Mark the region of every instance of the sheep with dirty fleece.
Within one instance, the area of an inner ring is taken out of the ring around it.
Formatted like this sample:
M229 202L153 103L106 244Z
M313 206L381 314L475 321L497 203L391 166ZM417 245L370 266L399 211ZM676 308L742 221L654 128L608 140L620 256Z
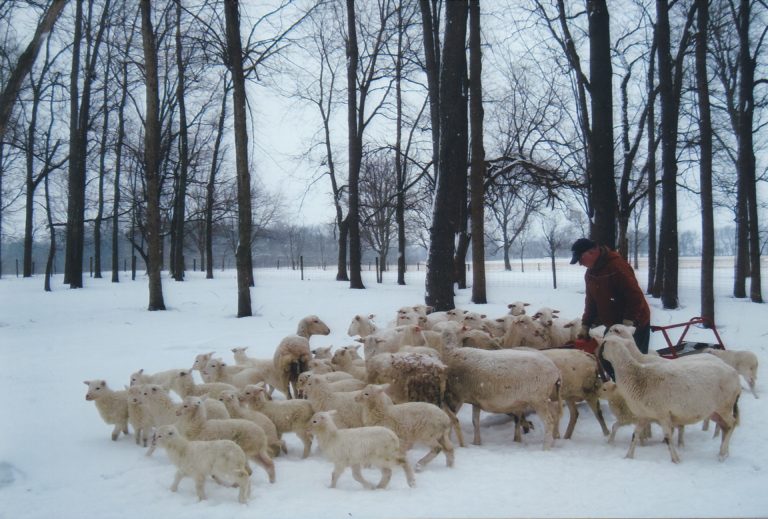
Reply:
M445 331L442 338L445 345L444 361L447 366L446 402L454 413L458 412L463 403L473 404L474 445L481 445L480 422L480 411L521 414L531 409L535 411L543 423L545 428L543 446L546 451L553 445L555 424L560 415L561 403L559 395L561 380L560 371L554 363L540 352L519 349L487 350L459 347L456 335Z
M330 486L335 489L340 476L350 466L354 479L367 489L386 488L391 480L392 468L399 466L403 468L409 487L415 487L415 477L406 457L401 453L398 437L392 430L381 426L369 426L344 429L339 429L334 422L334 412L316 412L311 419L311 430L317 439L323 455L334 464ZM374 486L362 475L362 469L365 465L380 468L382 476L378 484Z
M401 452L405 454L416 444L423 444L429 447L429 452L416 463L416 470L420 471L441 452L445 453L447 467L453 467L455 457L453 445L450 439L451 419L443 410L432 404L424 402L409 402L395 405L386 393L389 384L382 385L367 385L354 399L364 405L363 420L366 426L377 425L388 427L396 433L400 441Z
M246 456L242 449L232 440L189 441L172 425L159 427L156 436L157 443L166 450L169 458L177 468L174 480L171 486L171 491L176 492L182 479L188 477L194 479L196 492L199 500L206 500L205 481L208 475L221 484L239 488L238 501L246 504L250 496L251 485L250 480L251 470L248 465Z
M735 369L722 362L695 362L667 361L643 363L634 358L631 349L637 347L628 339L612 334L606 335L597 352L612 364L616 375L616 383L629 408L639 418L626 458L632 458L642 428L648 423L655 421L661 426L672 462L679 463L680 459L672 440L673 428L698 422L711 417L723 431L718 460L723 461L728 457L730 439L738 422L738 409L737 405L741 390L739 376Z

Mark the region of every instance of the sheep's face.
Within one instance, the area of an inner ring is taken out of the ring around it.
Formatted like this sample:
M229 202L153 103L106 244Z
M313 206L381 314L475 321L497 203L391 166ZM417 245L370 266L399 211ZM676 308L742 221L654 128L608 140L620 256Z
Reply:
M219 395L218 400L225 404L225 406L231 405L237 402L237 395L234 391L228 390L223 390Z
M525 306L529 306L529 303L519 302L521 301L517 301L507 305L509 310L509 314L516 316L518 315L522 315L526 313Z
M102 394L107 387L106 381L102 380L96 380L92 381L85 381L84 383L89 386L85 398L88 402L96 399Z
M166 425L158 428L154 436L154 440L161 444L163 444L179 436L178 431L175 426L171 425Z
M202 399L195 397L188 397L183 400L178 409L176 413L177 416L191 415L195 413L203 404Z
M195 357L191 370L198 370L202 371L205 367L209 360L211 359L214 352L199 354Z

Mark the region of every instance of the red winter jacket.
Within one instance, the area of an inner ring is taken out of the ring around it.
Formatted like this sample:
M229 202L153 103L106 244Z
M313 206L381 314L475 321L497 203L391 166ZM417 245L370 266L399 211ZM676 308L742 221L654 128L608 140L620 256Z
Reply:
M649 326L650 322L650 310L643 292L640 288L631 266L616 252L601 245L600 255L592 268L587 269L585 276L586 293L584 313L582 317L582 324L590 326L620 324L625 320L632 320L637 327Z

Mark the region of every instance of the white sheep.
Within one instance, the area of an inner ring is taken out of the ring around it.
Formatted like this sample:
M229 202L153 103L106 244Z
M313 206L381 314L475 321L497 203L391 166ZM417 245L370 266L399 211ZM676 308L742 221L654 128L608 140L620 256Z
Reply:
M296 335L309 339L313 335L330 335L330 328L316 315L308 315L300 320L297 326Z
M310 377L315 376L329 383L331 392L339 392L353 391L364 388L367 382L357 379L348 373L341 371L333 371L326 373L315 373L312 371L308 371L301 374L297 380L297 392L300 398L306 398L306 384Z
M317 375L311 375L307 380L304 386L305 393L315 412L337 410L336 421L337 425L344 428L351 427L358 427L363 426L363 406L354 400L359 391L335 391L333 385L323 378Z
M757 375L758 363L757 357L752 351L736 350L723 350L715 348L706 348L704 352L714 355L732 367L744 378L748 385L751 392L755 398L759 398L756 392L755 387Z
M153 373L146 373L143 368L131 374L130 379L130 386L141 384L156 384L161 385L167 389L171 389L171 382L177 375L180 370L174 369Z
M318 412L311 418L311 429L317 438L322 452L334 465L330 487L335 488L338 480L347 467L351 467L354 478L367 489L386 488L390 481L393 467L400 466L404 469L409 487L415 486L414 474L405 456L401 453L398 437L391 429L379 426L370 426L347 429L340 429L334 424L333 412ZM374 466L381 470L382 476L380 482L375 486L364 478L362 472L362 466Z
M275 425L269 417L260 411L241 405L238 390L224 390L219 395L218 400L224 404L231 418L248 420L253 422L263 429L266 434L271 456L276 458L282 452L288 452L285 443L281 438Z
M320 360L331 359L332 355L332 346L327 346L323 347L312 348L311 352L314 360Z
M258 384L245 386L238 395L242 402L267 416L274 423L279 437L286 432L294 432L302 442L304 447L302 458L308 457L311 451L312 439L309 429L309 422L314 412L311 403L305 400L298 399L288 400L269 400L263 385Z
M147 448L148 439L152 436L154 425L154 420L148 408L141 404L141 394L144 389L144 385L140 385L131 386L126 389L128 393L128 407L129 423L134 431L136 444Z
M389 394L396 403L415 401L429 402L439 406L443 405L447 376L447 369L445 364L439 359L424 353L397 352L378 354L366 359L367 382L373 384L390 384Z
M641 363L633 357L634 343L617 335L607 334L598 350L612 365L616 375L616 383L629 408L639 418L626 458L632 458L641 430L646 424L655 421L661 426L673 463L681 461L672 441L673 428L698 422L710 417L718 424L723 432L719 455L721 462L727 458L730 439L738 420L738 409L737 404L741 389L738 372L723 362L683 362L679 360Z
M275 483L275 468L273 460L270 456L267 437L263 429L251 421L240 419L208 419L204 403L205 397L186 397L182 402L177 413L179 417L176 427L190 440L209 440L228 439L233 441L241 447L247 456L251 458L266 471L270 483Z
M531 304L520 301L516 301L507 305L509 310L508 314L515 316L522 315L526 313L525 307Z
M543 337L547 341L550 348L559 348L571 342L571 329L566 327L557 320L559 317L559 311L548 307L543 307L534 314L533 318L543 326L537 329L536 333Z
M546 349L550 347L549 339L545 335L542 325L527 314L523 314L507 320L507 329L502 340L502 345L504 348L527 347L537 349Z
M200 396L207 395L216 399L221 391L236 389L233 385L221 382L199 383L195 382L193 375L191 370L179 370L171 380L169 388L182 398L189 396Z
M208 383L220 382L229 384L237 388L241 388L249 384L253 384L264 381L269 378L269 373L261 369L239 366L230 366L220 358L212 358L207 363L201 372L203 379ZM228 369L233 367L238 369L234 370Z
M378 331L379 327L375 324L374 319L375 317L373 313L366 316L362 314L358 314L353 317L346 334L351 337L356 337L358 336L363 339L368 336Z
M601 380L598 372L596 359L593 355L576 349L555 348L543 350L541 353L554 362L560 371L561 377L560 397L566 404L569 410L569 420L564 437L566 440L571 438L579 413L576 404L585 400L598 421L605 436L609 434L602 412L599 400L599 391ZM559 437L559 428L556 424L555 433L555 438Z
M114 425L111 438L114 442L118 439L120 432L128 436L128 423L129 419L128 404L128 393L124 390L119 390L115 391L109 388L105 380L88 380L83 382L89 387L85 397L86 401L94 401L99 414L104 422L109 425Z
M614 381L609 381L603 383L598 391L600 398L607 401L610 409L616 420L612 426L608 442L611 443L615 440L615 435L619 428L625 425L637 424L638 418L632 413ZM645 434L646 430L640 438L641 442L649 436Z
M355 363L356 360L354 356L356 349L342 348L334 352L331 362L336 371L342 371L350 374L355 378L364 381L367 379L367 371L364 364Z
M196 491L199 500L206 499L204 487L206 477L210 476L222 484L227 484L232 479L232 486L239 487L239 502L246 503L250 495L250 480L251 470L248 465L246 455L238 445L230 440L190 441L180 434L176 427L172 425L168 425L159 428L156 435L156 439L159 445L165 449L169 458L177 468L174 480L171 486L171 491L177 492L180 481L185 477L194 478Z
M395 405L385 392L389 385L367 385L354 399L364 405L363 419L366 426L379 425L392 429L397 435L400 441L401 453L406 454L414 444L423 444L429 447L430 451L416 463L416 471L421 470L443 450L445 454L447 466L451 468L454 464L454 449L450 439L451 419L443 410L433 404L422 402L409 402Z
M457 413L463 403L471 403L473 407L474 444L481 445L480 424L480 411L520 415L532 408L544 424L544 450L552 447L555 424L560 415L561 404L559 394L561 375L556 365L540 352L514 349L488 350L459 347L456 335L445 331L442 338L445 344L444 361L447 366L447 386L445 394L446 401L453 413Z

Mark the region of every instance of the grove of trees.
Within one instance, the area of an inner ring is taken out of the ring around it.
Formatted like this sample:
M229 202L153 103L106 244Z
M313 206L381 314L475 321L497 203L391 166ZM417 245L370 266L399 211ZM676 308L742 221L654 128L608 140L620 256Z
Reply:
M392 263L402 285L410 255L419 249L426 260L425 302L440 310L453 308L455 287L465 288L470 270L473 302L485 303L485 258L499 257L508 271L531 243L550 260L556 287L555 256L569 247L572 236L587 235L631 259L648 254L648 292L667 308L677 308L679 255L698 254L701 259L701 314L715 323L713 272L716 254L734 254L733 295L762 303L760 263L768 238L765 220L768 123L768 4L761 0L365 0L205 0L195 3L182 0L5 0L0 9L0 274L11 243L20 243L23 276L32 277L35 252L45 244L45 290L60 255L66 286L82 289L84 268L101 278L103 256L110 256L112 282L120 282L120 257L132 259L131 269L148 273L148 310L164 310L161 270L180 283L192 260L211 279L225 255L236 258L238 317L251 316L254 265L277 249L294 268L308 246L353 289L364 289L361 274L366 253L385 270ZM268 188L262 175L275 175L258 136L265 134L261 92L283 101L308 137L296 137L294 163L306 172L306 196L327 201L332 219L298 226L295 201ZM697 231L681 230L682 208L693 206L700 220Z

